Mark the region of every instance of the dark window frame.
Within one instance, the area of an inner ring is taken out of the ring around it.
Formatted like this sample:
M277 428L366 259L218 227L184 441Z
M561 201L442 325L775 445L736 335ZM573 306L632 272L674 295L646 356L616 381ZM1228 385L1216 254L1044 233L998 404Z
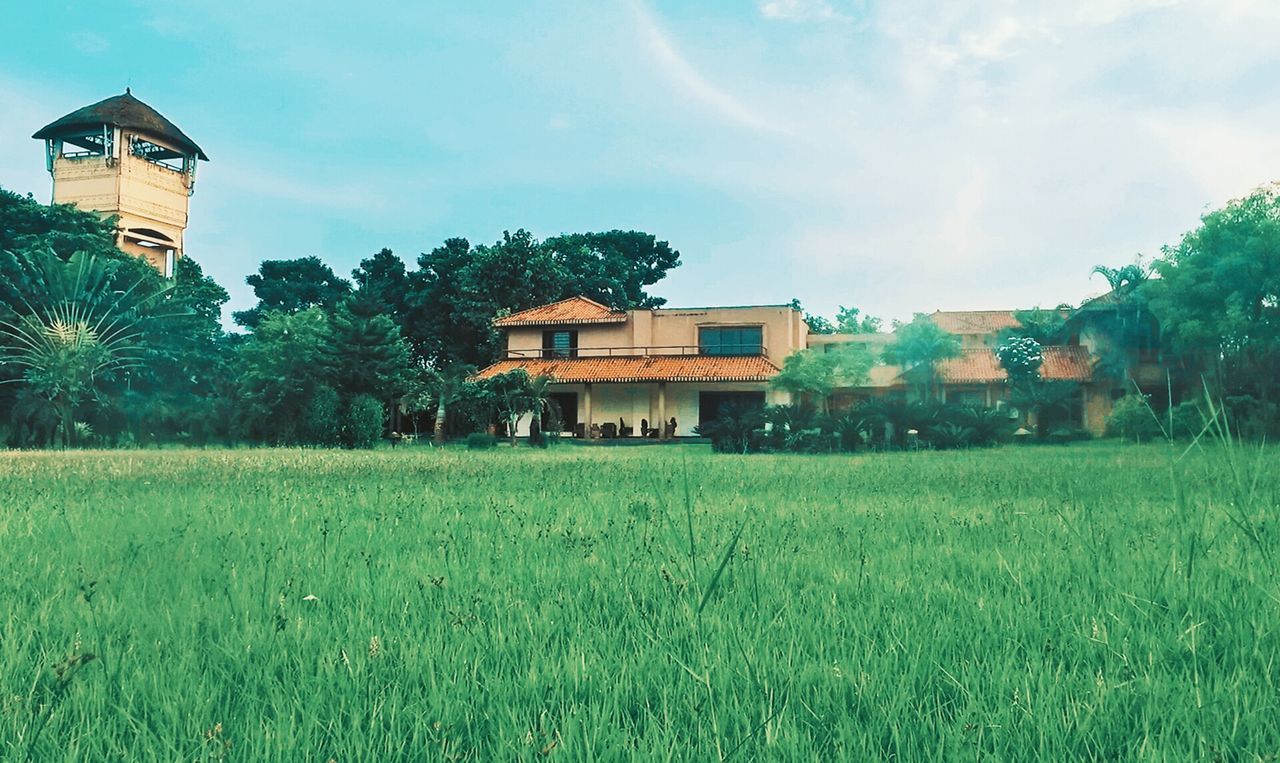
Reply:
M752 325L720 326L698 326L698 347L700 355L719 356L758 356L764 354L763 325L756 324Z
M546 359L578 358L578 348L579 332L574 330L548 329L542 332L542 348L541 356ZM566 338L566 343L562 345L557 344L556 339L559 335Z

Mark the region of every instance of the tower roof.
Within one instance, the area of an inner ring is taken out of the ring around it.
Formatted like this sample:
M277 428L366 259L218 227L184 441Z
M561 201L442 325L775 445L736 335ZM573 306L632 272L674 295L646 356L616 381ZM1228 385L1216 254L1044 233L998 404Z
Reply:
M209 160L202 149L175 125L150 106L138 100L127 88L126 92L78 109L47 125L32 136L36 139L55 138L104 125L132 129L161 138L188 152L195 154L200 160Z

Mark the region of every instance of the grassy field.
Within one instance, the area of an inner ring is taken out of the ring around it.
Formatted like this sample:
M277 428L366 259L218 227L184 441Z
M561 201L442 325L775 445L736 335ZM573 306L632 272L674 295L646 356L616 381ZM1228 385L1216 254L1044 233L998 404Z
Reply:
M1280 449L1237 459L1234 477L1227 451L1196 452L1174 465L1165 446L1086 445L986 451L826 457L716 456L699 447L469 451L420 447L368 452L242 450L0 454L0 760L658 760L1031 759L1273 760L1280 749L1280 577L1277 573Z

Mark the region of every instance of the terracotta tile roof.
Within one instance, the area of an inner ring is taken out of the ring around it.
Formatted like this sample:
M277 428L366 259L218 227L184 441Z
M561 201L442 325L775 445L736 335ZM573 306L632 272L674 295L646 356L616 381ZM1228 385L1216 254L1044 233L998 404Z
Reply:
M620 323L627 321L627 313L611 310L606 306L581 296L577 296L567 299L522 311L494 320L493 325L497 327L574 324Z
M738 357L688 355L684 356L615 357L596 357L565 359L510 359L498 361L476 374L476 379L486 379L522 367L532 376L547 376L560 383L609 382L653 382L766 381L779 373L779 368L766 359L758 356Z
M958 357L942 361L937 368L939 378L947 384L1000 382L1007 379L1007 374L1000 364L994 350L983 348L966 350ZM1049 346L1043 348L1044 362L1040 370L1043 379L1055 380L1088 381L1093 377L1093 367L1087 348L1079 346Z
M929 317L940 327L951 334L987 334L1021 326L1013 311L944 311L938 310Z

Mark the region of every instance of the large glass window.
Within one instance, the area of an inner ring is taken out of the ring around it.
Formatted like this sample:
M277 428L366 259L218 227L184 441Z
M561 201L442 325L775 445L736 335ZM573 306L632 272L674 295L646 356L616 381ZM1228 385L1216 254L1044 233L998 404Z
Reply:
M763 354L762 326L745 326L743 327L704 327L699 329L699 344L700 354L724 356L758 355Z
M542 358L572 358L577 357L578 341L578 331L551 331L543 331L542 350Z

